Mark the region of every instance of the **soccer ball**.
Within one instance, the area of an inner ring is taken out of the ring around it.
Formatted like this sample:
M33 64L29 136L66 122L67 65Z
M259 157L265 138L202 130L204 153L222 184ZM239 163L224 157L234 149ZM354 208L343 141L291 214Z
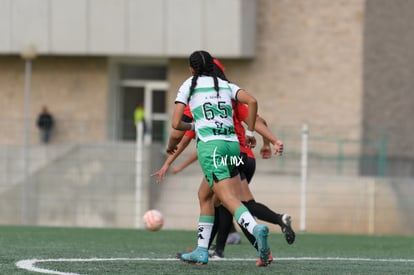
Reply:
M163 225L164 221L162 213L160 211L153 209L151 210L149 210L144 214L143 219L145 228L150 231L157 231L161 229Z

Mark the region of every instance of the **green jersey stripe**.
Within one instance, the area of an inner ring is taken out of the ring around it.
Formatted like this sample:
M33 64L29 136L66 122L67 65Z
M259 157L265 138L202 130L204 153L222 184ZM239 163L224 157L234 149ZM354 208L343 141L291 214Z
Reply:
M213 88L215 87L202 87L198 88L195 88L192 94L193 95L197 93L214 92L216 92L217 91ZM219 87L219 90L220 92L225 91L230 91L231 93L231 89L228 87Z

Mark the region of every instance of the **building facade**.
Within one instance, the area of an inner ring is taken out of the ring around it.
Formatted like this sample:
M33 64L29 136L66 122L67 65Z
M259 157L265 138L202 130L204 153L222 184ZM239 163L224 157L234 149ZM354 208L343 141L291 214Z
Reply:
M274 129L296 129L306 122L317 136L334 136L340 139L360 142L345 149L350 155L380 151L389 157L388 174L413 175L413 151L410 141L414 134L410 122L414 103L411 93L410 61L411 33L410 1L371 1L367 0L337 1L318 0L308 1L230 0L226 1L158 0L154 1L136 0L108 1L88 0L65 1L35 0L0 0L0 81L2 97L0 112L1 123L6 131L0 137L2 143L20 143L23 129L25 80L24 61L20 56L25 47L34 46L38 56L33 62L30 109L31 132L37 132L33 122L42 105L48 105L56 117L55 142L123 140L134 139L132 112L137 101L145 101L148 118L156 140L162 139L169 128L168 118L176 91L182 80L188 76L187 57L193 50L206 49L224 62L229 78L255 95L260 103L260 112ZM368 145L364 140L385 140L386 148ZM327 146L319 146L314 150L329 153ZM362 170L369 171L372 167L362 165ZM31 142L37 142L37 136L33 133Z
M414 150L411 144L414 134L411 120L414 110L414 96L410 89L413 83L411 58L414 2L405 0L68 0L0 0L0 169L1 216L4 223L17 223L21 220L16 212L22 201L23 158L20 149L27 139L32 146L31 180L33 199L28 205L32 224L111 226L134 227L134 219L138 216L132 196L136 191L135 180L134 143L136 135L133 113L137 105L143 104L149 129L146 159L157 159L157 164L145 163L146 180L143 207L156 206L172 217L168 228L192 228L192 215L182 215L168 206L185 207L196 204L194 180L199 180L200 171L194 167L187 177L171 179L161 192L149 184L149 172L160 164L164 156L160 153L170 130L170 118L177 89L189 75L188 57L194 50L205 49L225 64L227 77L254 95L259 101L259 112L271 128L285 143L285 157L277 162L278 168L260 161L262 185L257 187L258 196L271 203L275 192L285 192L283 204L293 216L299 217L299 204L296 199L300 191L298 175L299 161L295 162L293 170L279 168L298 158L301 146L300 131L303 124L308 124L310 137L309 152L317 161L311 163L313 171L320 172L318 176L310 177L310 188L316 190L309 199L310 215L331 217L322 222L313 218L309 231L386 232L412 232L412 212L407 196L413 192L409 182L360 177L366 175L409 177L414 176ZM47 106L56 119L50 143L60 150L43 151L35 123L42 106ZM338 209L355 214L352 221L341 219L345 226L329 228L338 217ZM326 162L338 174L352 170L350 178L337 178L321 164ZM36 58L29 60L22 57L28 49L35 50ZM344 193L350 198L344 208ZM399 219L385 224L391 218Z

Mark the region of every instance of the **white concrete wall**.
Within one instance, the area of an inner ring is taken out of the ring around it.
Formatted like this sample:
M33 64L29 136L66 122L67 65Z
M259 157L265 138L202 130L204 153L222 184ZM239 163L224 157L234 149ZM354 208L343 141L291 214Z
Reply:
M206 1L200 0L30 0L0 0L0 54L17 54L28 45L34 45L40 54L47 55L103 55L181 57L187 57L189 52L199 49L205 49L213 52L218 56L241 58L251 57L255 55L256 9L256 0L229 0L225 1L215 0Z

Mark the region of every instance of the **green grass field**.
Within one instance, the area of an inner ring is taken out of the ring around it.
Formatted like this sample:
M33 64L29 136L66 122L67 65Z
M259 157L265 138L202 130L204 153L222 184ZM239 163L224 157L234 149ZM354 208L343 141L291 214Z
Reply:
M181 252L196 244L196 231L174 231L162 230L158 232L149 232L141 230L125 229L58 228L45 227L0 226L0 274L198 274L394 274L414 274L414 236L379 236L298 234L294 245L288 245L281 234L272 232L269 239L275 261L268 267L255 267L257 253L244 238L241 245L227 245L225 253L226 259L221 261L210 261L208 265L198 266L185 264L174 258L176 252ZM17 262L21 265L25 269L17 267Z

